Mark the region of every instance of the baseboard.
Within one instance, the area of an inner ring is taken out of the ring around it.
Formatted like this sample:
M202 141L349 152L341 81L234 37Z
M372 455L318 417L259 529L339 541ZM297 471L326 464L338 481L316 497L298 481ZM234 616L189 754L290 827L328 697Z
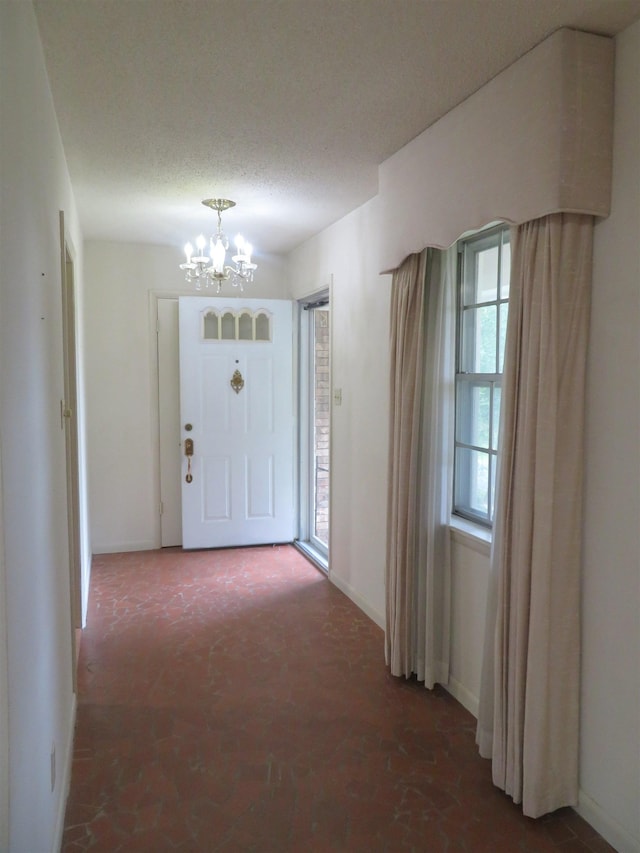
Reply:
M619 853L640 853L640 839L633 838L631 834L606 812L602 808L597 802L587 795L584 791L580 790L576 810L580 816L590 824Z
M473 694L460 682L450 676L447 685L445 685L445 689L468 711L477 719L478 715L479 701L477 697Z
M156 550L159 546L155 543L150 541L144 541L140 542L133 542L109 544L98 544L93 546L93 555L117 553L152 550Z
M77 707L77 700L75 692L72 697L69 732L67 738L67 748L62 769L62 775L59 781L58 788L59 793L58 796L56 825L52 853L57 853L62 849L62 845L66 808L68 798L70 789L74 746L74 737Z
M376 610L358 593L346 582L342 579L336 576L334 572L330 571L329 578L332 583L349 598L373 621L383 630L385 629L385 617Z

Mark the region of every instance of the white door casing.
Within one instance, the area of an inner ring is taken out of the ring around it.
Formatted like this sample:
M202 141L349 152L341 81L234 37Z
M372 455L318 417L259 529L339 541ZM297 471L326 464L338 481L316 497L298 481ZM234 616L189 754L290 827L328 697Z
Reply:
M77 632L82 628L81 537L80 528L80 490L77 367L75 261L76 253L66 228L64 211L59 211L61 275L62 327L64 400L60 400L61 426L65 434L66 501L67 510L69 579L72 662L72 680L74 693L77 687L77 656L79 649Z
M294 432L292 341L293 329L293 303L283 300L234 299L179 297L179 311L182 467L182 535L184 548L210 548L292 541L294 532L293 440ZM193 456L189 459L184 453L187 440L193 441Z

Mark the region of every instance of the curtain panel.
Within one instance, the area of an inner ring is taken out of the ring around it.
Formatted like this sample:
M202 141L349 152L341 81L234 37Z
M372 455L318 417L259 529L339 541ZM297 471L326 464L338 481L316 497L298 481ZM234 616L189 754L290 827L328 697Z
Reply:
M477 735L481 754L492 759L493 782L521 804L526 815L536 817L578 801L578 766L580 638L580 583L585 370L590 306L593 230L593 216L560 212L520 226L513 231L510 303L502 397L500 453L492 554L492 577L485 649Z
M385 656L392 675L410 677L413 673L431 689L436 682L447 684L449 664L449 542L450 484L452 467L451 422L453 415L453 342L454 318L451 266L445 263L446 254L431 248L421 253L410 255L394 273L392 285L390 340L391 345L388 518L386 573L386 617Z

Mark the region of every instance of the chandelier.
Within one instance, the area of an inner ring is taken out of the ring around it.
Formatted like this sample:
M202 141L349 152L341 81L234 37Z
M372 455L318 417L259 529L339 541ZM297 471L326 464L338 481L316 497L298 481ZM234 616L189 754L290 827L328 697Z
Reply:
M202 234L196 240L196 255L192 243L185 244L186 262L179 265L185 272L185 281L195 284L195 289L200 290L215 287L218 294L224 281L230 281L233 287L238 287L242 292L244 283L253 281L253 273L258 266L251 261L252 247L240 234L235 237L236 252L232 257L233 266L225 265L226 253L229 246L229 240L222 229L221 220L222 212L235 206L235 202L228 199L204 199L202 204L216 211L218 220L216 234L209 239L209 255L205 254L206 240Z

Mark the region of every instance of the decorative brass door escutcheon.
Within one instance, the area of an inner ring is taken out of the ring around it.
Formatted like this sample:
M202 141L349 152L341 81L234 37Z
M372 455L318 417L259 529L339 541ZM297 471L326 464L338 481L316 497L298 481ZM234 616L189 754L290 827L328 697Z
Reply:
M244 385L244 380L239 370L236 369L230 381L230 385L237 395L242 389Z

